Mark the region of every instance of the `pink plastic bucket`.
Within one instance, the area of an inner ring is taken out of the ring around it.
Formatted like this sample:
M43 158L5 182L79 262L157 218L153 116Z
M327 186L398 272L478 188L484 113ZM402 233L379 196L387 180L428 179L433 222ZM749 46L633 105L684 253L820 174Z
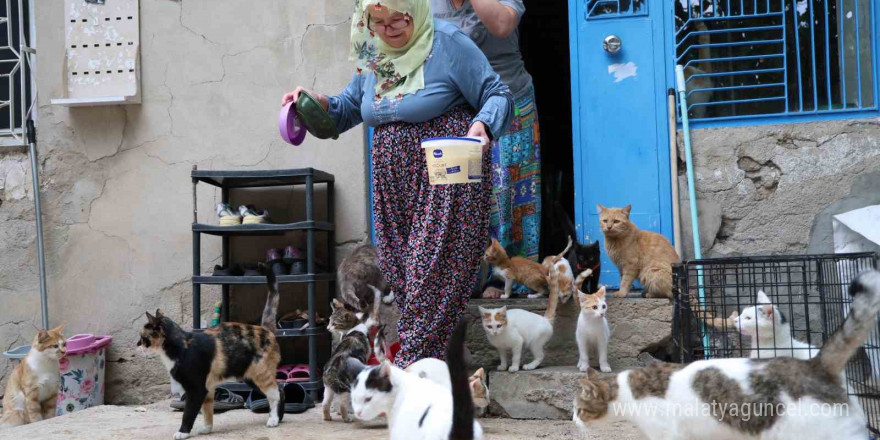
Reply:
M102 405L104 401L106 350L112 340L111 336L103 335L79 334L67 339L67 355L60 360L61 386L59 391L56 409L56 414L61 415L95 406Z

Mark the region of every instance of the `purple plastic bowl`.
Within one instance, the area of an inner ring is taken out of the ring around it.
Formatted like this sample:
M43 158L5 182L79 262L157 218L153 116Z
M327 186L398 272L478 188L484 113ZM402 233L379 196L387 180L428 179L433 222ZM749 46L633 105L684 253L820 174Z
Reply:
M280 134L283 140L288 143L297 146L303 142L306 132L306 128L299 119L295 108L295 104L291 101L282 107L279 116L279 128Z

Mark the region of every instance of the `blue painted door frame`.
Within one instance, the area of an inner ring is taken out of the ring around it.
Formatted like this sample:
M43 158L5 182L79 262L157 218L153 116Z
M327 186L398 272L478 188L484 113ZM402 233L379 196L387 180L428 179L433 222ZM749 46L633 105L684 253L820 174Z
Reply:
M599 240L603 246L601 283L613 287L619 286L619 274L604 252L604 238L599 226L597 203L611 208L632 204L631 220L640 228L660 233L672 240L672 210L669 159L666 81L667 48L664 29L666 9L661 2L642 2L647 10L611 15L589 16L588 5L596 3L588 0L569 0L569 24L570 34L575 195L575 217L580 241L584 243ZM610 35L617 35L622 42L622 50L612 55L603 48L603 40Z

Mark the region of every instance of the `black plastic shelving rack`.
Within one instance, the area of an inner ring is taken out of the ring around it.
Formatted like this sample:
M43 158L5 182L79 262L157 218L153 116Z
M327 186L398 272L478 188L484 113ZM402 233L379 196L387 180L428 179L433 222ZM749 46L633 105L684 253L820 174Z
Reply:
M201 274L201 258L200 251L202 234L218 236L222 238L222 267L230 267L230 238L236 236L263 236L282 235L291 231L305 231L307 236L306 256L307 274L277 276L278 284L295 283L307 283L309 325L306 329L278 329L275 337L308 337L309 369L309 381L299 383L306 390L311 392L313 399L323 388L323 383L318 377L319 362L317 351L319 337L330 337L326 326L316 326L316 283L321 282L330 282L327 301L335 290L336 272L317 273L316 254L316 232L327 233L327 270L331 270L334 259L335 228L333 211L334 201L334 175L310 168L297 169L239 171L219 171L199 170L194 166L191 175L193 186L193 299L193 329L200 330L201 284L222 285L221 322L229 321L229 285L259 285L267 283L264 276L214 276ZM201 182L221 188L221 199L223 203L229 203L230 190L304 185L306 220L284 224L263 224L224 226L198 223L196 186ZM326 184L327 221L316 221L315 216L315 196L314 189L317 184Z

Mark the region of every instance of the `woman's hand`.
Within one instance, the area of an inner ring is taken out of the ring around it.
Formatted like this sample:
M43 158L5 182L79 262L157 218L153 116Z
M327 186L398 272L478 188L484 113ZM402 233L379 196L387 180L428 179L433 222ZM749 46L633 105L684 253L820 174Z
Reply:
M289 102L293 101L294 103L298 101L301 92L305 91L315 98L321 105L326 112L329 108L329 102L328 98L324 95L308 90L301 86L297 86L292 92L288 93L283 96L281 105L284 106Z
M476 121L470 128L466 136L469 137L478 137L483 139L484 143L482 148L483 154L487 151L491 145L487 129L484 123L480 121Z

